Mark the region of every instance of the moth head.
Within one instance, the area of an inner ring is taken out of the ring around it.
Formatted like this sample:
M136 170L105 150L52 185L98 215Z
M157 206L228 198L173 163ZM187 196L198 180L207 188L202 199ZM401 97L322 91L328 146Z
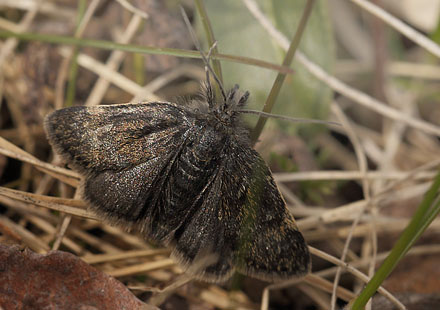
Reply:
M222 97L220 100L215 98L214 94L212 100L213 102L211 110L222 122L229 123L237 118L240 113L240 110L245 106L250 95L248 91L243 92L239 91L239 87L237 84L227 92L222 92Z
M239 91L239 87L236 83L233 88L227 93L225 100L224 106L224 110L235 110L243 108L246 104L250 94L249 93L248 91L242 92Z

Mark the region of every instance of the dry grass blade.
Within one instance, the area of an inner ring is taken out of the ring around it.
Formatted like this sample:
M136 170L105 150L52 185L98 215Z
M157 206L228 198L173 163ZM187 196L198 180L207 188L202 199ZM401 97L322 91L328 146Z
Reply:
M130 251L122 253L111 254L107 254L87 255L82 257L83 260L90 264L95 264L114 261L117 260L121 260L140 257L147 257L159 255L169 255L170 251L166 249L156 249L152 250L146 250Z
M0 154L26 162L33 165L33 166L54 177L65 183L75 187L79 185L79 175L74 171L58 167L48 163L39 160L30 154L14 145L6 140L0 137Z
M3 234L11 236L18 241L23 242L27 247L31 248L34 252L42 253L46 252L50 249L45 242L44 242L38 237L27 230L20 225L17 224L6 217L0 215L0 229Z
M339 259L317 249L310 247L311 254L322 258L334 264L347 270L347 271L363 281L365 283L369 281L369 277L364 274L355 268L346 263L339 260ZM400 309L406 309L404 305L399 301L390 293L381 286L378 291L378 292L387 298Z
M114 71L100 62L87 55L83 54L79 54L77 58L78 64L90 70L114 84L124 90L133 95L140 93L145 93L147 92L144 88L123 75ZM160 98L152 93L147 93L145 97L150 101L160 101ZM61 49L60 52L64 57L68 56L68 52L64 49Z
M147 13L142 11L134 6L126 0L117 0L117 2L121 4L124 8L138 16L139 16L145 19L148 19L148 15Z
M104 96L110 85L110 81L103 76L99 75L99 77L92 89L84 105L88 106L95 105L99 104ZM139 28L141 24L142 18L137 15L133 16L120 39L119 43L129 43L136 33ZM125 53L121 51L113 51L107 60L105 66L110 70L116 71L125 57ZM148 92L143 95L146 97L150 94L153 94Z
M410 27L403 22L372 3L364 0L350 0L355 3L364 9L382 20L410 39L436 56L440 58L440 46L421 33Z
M0 195L23 202L32 204L54 210L62 212L68 214L85 218L98 220L97 216L84 209L86 206L82 200L67 199L35 194L30 193L11 189L3 187L0 187Z
M174 260L170 259L161 259L161 260L139 264L127 267L125 267L109 271L107 273L115 277L120 277L138 274L159 269L169 268L175 266L175 264Z
M371 180L375 180L379 179L386 180L404 180L410 176L411 172L397 171L369 171L365 173L357 171L350 171L329 170L325 171L314 171L286 173L275 173L274 177L277 182L289 182L321 180L360 180L364 179ZM416 180L432 180L436 173L429 171L422 171L415 174L413 178Z

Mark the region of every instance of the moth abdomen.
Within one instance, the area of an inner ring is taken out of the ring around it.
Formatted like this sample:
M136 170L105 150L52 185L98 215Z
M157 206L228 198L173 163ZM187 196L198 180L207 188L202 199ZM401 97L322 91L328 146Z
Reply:
M181 204L187 206L193 202L194 198L194 193L199 193L207 184L210 178L218 167L219 163L221 150L225 147L225 140L212 130L204 128L201 132L189 139L190 140L183 148L181 152L174 162L174 166L170 173L168 182L173 191L168 194L171 196L170 201L171 204ZM172 205L169 209L173 209Z

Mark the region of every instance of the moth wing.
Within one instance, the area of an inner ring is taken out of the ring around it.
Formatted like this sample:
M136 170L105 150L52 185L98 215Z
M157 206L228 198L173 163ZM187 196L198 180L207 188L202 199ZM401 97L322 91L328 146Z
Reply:
M189 127L186 122L191 116L178 106L167 103L150 103L148 104L134 104L88 107L74 107L56 111L47 117L45 124L50 142L58 153L84 175L80 188L83 197L90 205L93 210L114 224L128 223L130 228L136 228L147 234L151 238L161 242L152 233L151 225L155 208L160 208L167 204L160 190L166 182L174 162L185 144L184 136ZM167 235L167 230L161 235Z
M310 256L307 245L302 235L299 231L292 216L289 212L281 195L275 183L270 170L262 158L255 150L249 148L242 151L247 153L246 161L234 168L242 170L238 173L246 176L241 186L247 190L241 190L241 204L237 221L240 225L234 257L234 264L239 272L267 281L275 281L292 278L306 274L311 269ZM233 190L234 184L230 183L224 188L229 191Z
M199 278L209 282L220 282L226 280L231 276L235 269L233 265L233 244L227 236L232 231L228 231L230 217L224 216L224 210L221 203L222 195L222 185L225 175L224 162L222 162L214 174L210 178L201 192L194 200L194 205L199 204L199 206L190 208L194 211L174 234L174 248L172 255L188 273L190 273ZM215 260L207 265L205 259L212 259Z
M170 103L152 102L143 104L128 104L86 107L82 106L68 108L57 110L48 116L45 121L45 127L49 141L57 152L70 164L77 170L85 174L92 171L117 170L129 168L164 155L167 151L183 134L187 129L185 121L187 116L184 109Z
M162 225L161 236L159 239L157 232L152 228L155 224L153 215L157 213L157 209L163 208L166 204L161 193L161 187L163 187L169 174L169 169L173 165L175 154L169 154L164 157L150 160L132 167L117 171L111 170L90 173L85 176L80 188L82 196L89 204L91 209L110 222L117 225L128 223L123 226L129 230L135 228L145 234L149 238L162 243L172 231L167 225Z
M289 213L274 181L269 169L259 154L249 147L239 146L230 148L215 174L207 184L206 188L197 199L203 199L203 204L180 229L175 235L176 244L173 254L183 266L197 277L209 282L218 282L228 279L235 269L243 273L263 280L274 281L302 275L308 272L310 268L310 257L308 249L303 237L296 227L293 217ZM217 261L206 266L192 267L199 253L212 254L217 257Z

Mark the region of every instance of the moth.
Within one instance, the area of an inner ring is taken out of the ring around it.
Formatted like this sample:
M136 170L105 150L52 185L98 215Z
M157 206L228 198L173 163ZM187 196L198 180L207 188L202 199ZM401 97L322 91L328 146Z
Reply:
M241 93L237 84L227 93L208 62L215 43L205 58L183 7L182 14L195 45L199 51L205 64L206 82L202 95L192 100L187 100L179 104L170 102L155 102L86 107L80 106L58 110L47 116L44 124L48 139L55 151L69 164L82 175L80 193L92 211L111 223L121 226L127 230L137 229L148 239L172 248L171 255L186 272L199 279L209 282L224 282L236 271L260 279L273 282L303 275L311 270L310 256L307 245L284 201L275 183L270 170L262 158L252 147L248 131L241 118L243 112L256 113L250 110L244 110L250 92ZM210 71L219 87L221 98L217 97L210 84ZM208 258L200 265L200 256Z
M305 241L298 229L275 183L270 170L260 155L252 148L248 131L242 121L240 111L245 106L249 93L239 93L237 85L218 100L208 84L204 96L184 103L160 102L95 106L91 107L77 106L58 110L47 116L45 126L48 139L56 152L82 176L80 189L83 197L92 211L112 224L119 225L129 230L136 229L149 239L172 248L172 255L182 268L197 278L210 282L221 282L227 280L235 270L246 275L268 281L276 281L304 275L310 270L310 255ZM191 268L198 254L202 252L216 254L217 259L213 263L198 269Z

